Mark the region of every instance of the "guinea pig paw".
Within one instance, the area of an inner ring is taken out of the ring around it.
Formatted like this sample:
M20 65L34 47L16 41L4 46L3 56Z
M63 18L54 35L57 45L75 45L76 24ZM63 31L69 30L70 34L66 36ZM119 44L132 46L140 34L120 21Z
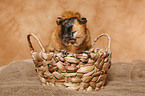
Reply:
M83 51L79 53L83 53L90 54L90 52L88 51Z
M63 55L68 55L70 53L66 52L68 51L62 50L61 51Z

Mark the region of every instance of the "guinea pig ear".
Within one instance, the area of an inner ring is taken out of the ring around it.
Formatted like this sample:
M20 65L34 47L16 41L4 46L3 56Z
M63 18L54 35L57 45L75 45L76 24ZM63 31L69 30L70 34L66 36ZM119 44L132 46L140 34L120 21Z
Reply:
M81 23L85 24L87 21L88 20L84 17L81 17L80 19Z
M56 22L59 26L62 22L63 20L64 22L64 17L57 17Z

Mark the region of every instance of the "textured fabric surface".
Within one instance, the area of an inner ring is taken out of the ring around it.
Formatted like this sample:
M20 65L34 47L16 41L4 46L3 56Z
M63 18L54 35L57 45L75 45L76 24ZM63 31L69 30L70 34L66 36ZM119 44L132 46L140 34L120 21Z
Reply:
M108 77L108 81L104 89L98 90L100 91L85 92L81 92L68 90L57 88L53 86L42 86L37 75L37 74L34 69L34 65L32 61L33 60L25 60L21 61L16 61L11 63L4 67L0 69L0 96L145 96L145 61L143 60L136 60L130 63L120 62L116 62L112 63L112 66L110 70L109 71Z

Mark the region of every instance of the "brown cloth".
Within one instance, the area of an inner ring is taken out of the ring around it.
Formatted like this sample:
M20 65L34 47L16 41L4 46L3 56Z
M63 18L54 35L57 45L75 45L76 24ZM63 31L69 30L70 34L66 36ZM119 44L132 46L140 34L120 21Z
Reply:
M0 96L145 96L145 61L143 60L136 60L131 63L120 62L116 62L112 63L111 69L109 71L108 77L108 81L105 87L102 89L98 91L85 92L81 92L63 89L57 88L53 86L42 86L37 75L37 74L34 69L34 65L32 61L33 60L25 60L21 61L16 61L0 69Z

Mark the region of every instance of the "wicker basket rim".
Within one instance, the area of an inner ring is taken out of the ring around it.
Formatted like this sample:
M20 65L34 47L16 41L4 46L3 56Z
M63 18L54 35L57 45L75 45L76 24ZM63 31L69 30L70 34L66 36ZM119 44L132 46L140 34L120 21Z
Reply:
M44 47L42 43L36 35L33 34L35 33L30 33L27 35L27 39L30 49L31 52L36 52L32 44L30 37L33 37L38 43L41 49L42 50L40 51L45 53L46 52ZM96 38L95 39L92 44L92 48L94 46L97 41L100 37L106 36L108 40L108 46L107 50L110 52L111 52L111 39L109 35L104 33L102 34L101 34Z

